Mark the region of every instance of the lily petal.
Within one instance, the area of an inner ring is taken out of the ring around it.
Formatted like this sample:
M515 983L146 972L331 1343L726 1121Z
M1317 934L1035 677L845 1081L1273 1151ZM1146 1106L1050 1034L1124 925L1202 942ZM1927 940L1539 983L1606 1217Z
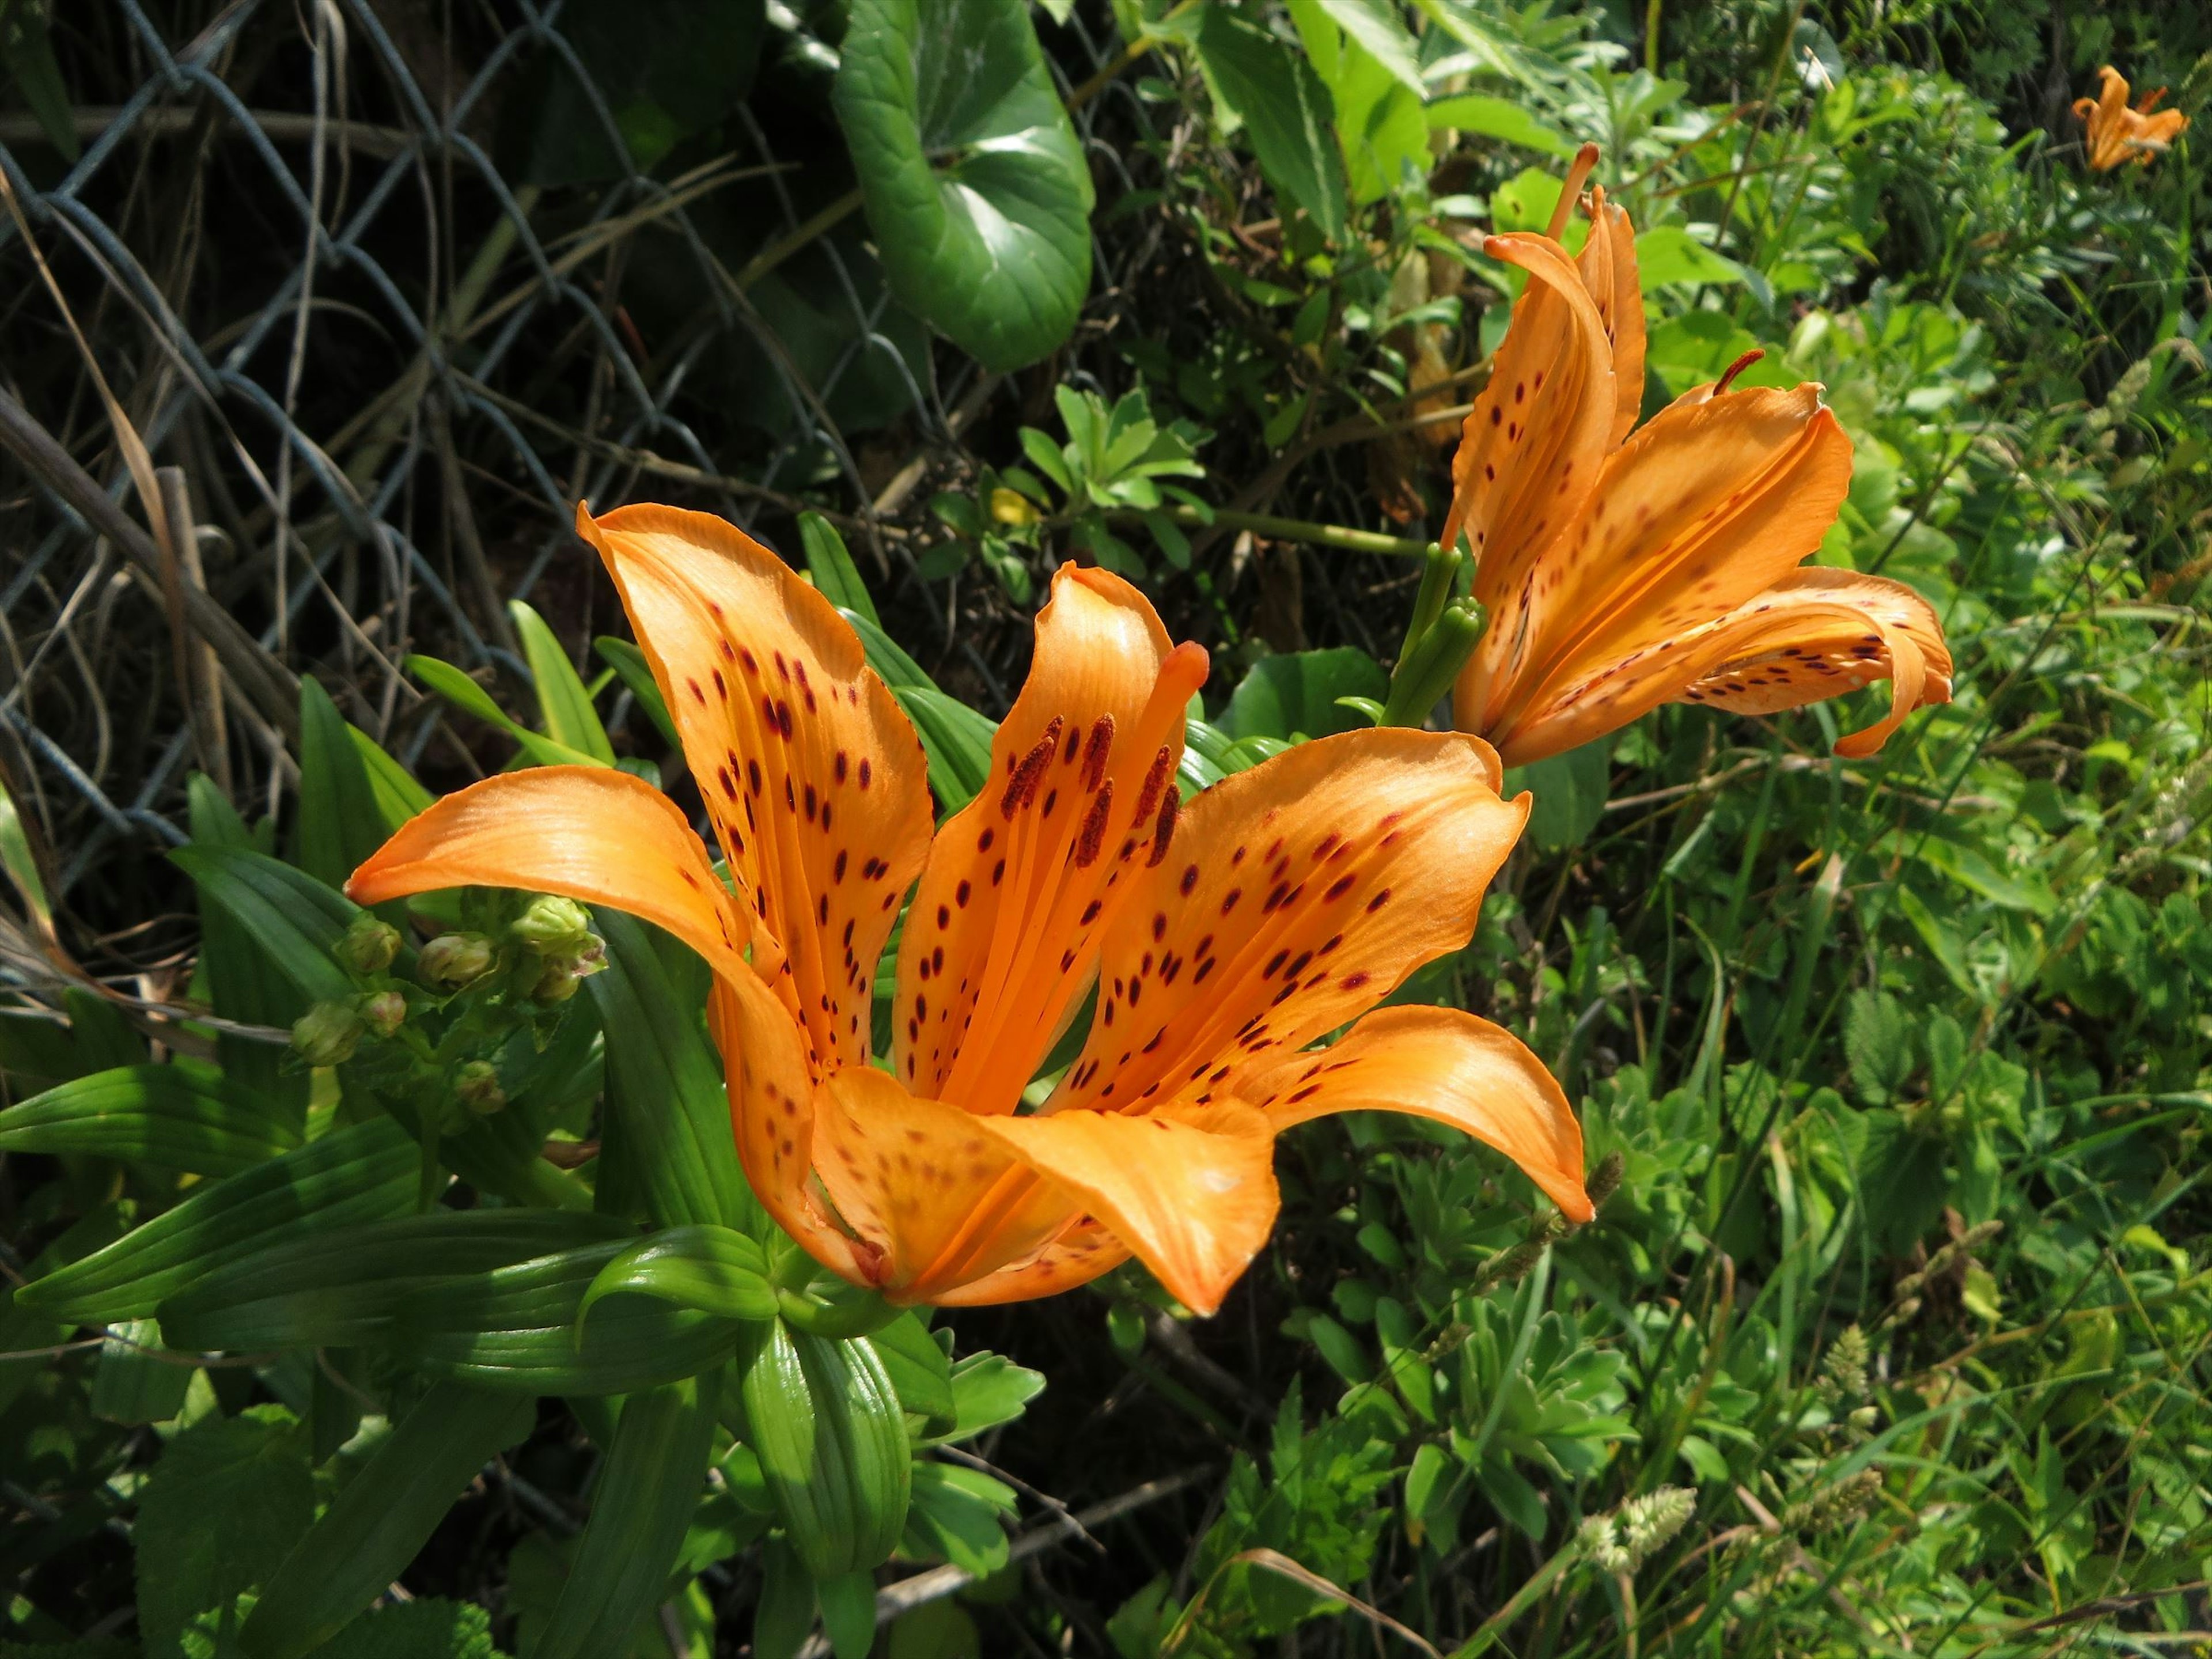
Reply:
M1206 654L1196 646L1173 647L1147 599L1120 577L1066 563L1054 576L1051 599L1038 616L1031 672L993 745L993 781L938 834L901 939L895 1026L894 1074L915 1093L957 1101L969 1111L1008 1113L1094 975L1099 942L1134 873L1160 856L1163 825L1172 830L1187 702L1206 678Z
M981 1278L950 1288L932 1298L942 1306L988 1306L1052 1295L1091 1282L1129 1259L1131 1249L1112 1231L1092 1223L1074 1225L1029 1262L1013 1264Z
M1316 1117L1353 1110L1389 1110L1450 1124L1509 1157L1576 1223L1587 1222L1594 1212L1583 1181L1583 1142L1580 1127L1559 1085L1526 1045L1498 1025L1458 1011L1425 1007L1376 1009L1330 1048L1297 1056L1249 1084L1250 1093L1278 1131Z
M1514 735L1512 754L1531 759L1574 748L1668 701L1684 701L1749 713L1771 712L1834 696L1881 678L1893 678L1892 708L1883 720L1838 742L1837 752L1850 758L1875 752L1914 707L1949 701L1951 659L1931 608L1905 585L1856 573L1811 568L1790 574L1729 616L1559 687L1541 714Z
M908 720L866 662L860 641L828 601L762 545L712 515L636 505L594 519L580 507L577 530L603 554L663 692L743 897L757 914L755 964L805 1025L822 1063L866 1061L875 961L927 849L932 821L924 753Z
M1510 684L1536 643L1540 556L1582 513L1597 483L1619 416L1612 338L1580 270L1558 243L1530 233L1489 238L1484 251L1528 271L1530 280L1516 306L1490 380L1471 408L1453 464L1454 495L1442 538L1447 548L1464 532L1478 559L1474 595L1490 611L1490 625L1464 679L1478 704L1486 704L1490 687Z
M977 1117L973 1123L1039 1173L1073 1194L1076 1202L1139 1256L1171 1293L1198 1313L1211 1315L1266 1240L1279 1205L1272 1165L1273 1131L1264 1114L1238 1101L1218 1100L1203 1107L1180 1103L1144 1117L1083 1110L1025 1117Z
M815 1149L816 1101L813 1056L804 1029L754 973L717 977L710 993L708 1012L710 1033L724 1059L735 1146L749 1183L771 1217L818 1261L856 1285L878 1283L881 1267L880 1252L839 1226L817 1197L811 1179Z
M348 880L346 892L364 906L439 889L481 884L551 893L623 910L660 926L701 953L719 975L745 974L746 919L715 876L702 843L673 802L640 778L611 768L562 765L498 775L442 798L404 824Z
M1244 1079L1372 1007L1421 964L1464 945L1473 933L1483 891L1522 830L1531 798L1500 800L1497 755L1478 738L1388 728L1321 738L1282 753L1197 795L1186 808L1167 858L1144 875L1106 940L1097 1012L1087 1044L1046 1109L1135 1109L1196 1087L1218 1098L1242 1095Z
M1080 1206L1058 1182L1044 1181L979 1127L980 1119L954 1105L911 1095L888 1074L870 1066L844 1068L824 1081L817 1091L814 1145L816 1172L843 1224L878 1252L874 1280L895 1302L933 1301L943 1290L1031 1256L1076 1220Z
M1584 284L1593 298L1612 347L1615 407L1607 447L1616 448L1626 439L1639 416L1644 394L1646 328L1635 248L1635 232L1627 215L1599 188L1591 191L1589 237L1576 263Z

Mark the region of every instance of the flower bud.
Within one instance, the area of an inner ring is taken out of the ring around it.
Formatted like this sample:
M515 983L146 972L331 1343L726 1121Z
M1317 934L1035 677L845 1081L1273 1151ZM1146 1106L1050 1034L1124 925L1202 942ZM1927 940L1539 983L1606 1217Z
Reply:
M418 957L418 975L428 983L462 986L480 977L493 967L496 951L491 941L481 933L464 933L439 935L424 946Z
M589 912L574 899L554 896L541 896L534 898L509 929L514 937L540 951L550 953L578 946L591 937Z
M325 1002L315 1004L292 1025L292 1048L305 1063L315 1068L340 1065L352 1054L365 1030L362 1018L351 1008L341 1003Z
M404 996L395 989L364 994L356 1001L356 1010L370 1032L380 1039L392 1036L404 1022L407 1008Z
M453 1084L455 1096L465 1108L480 1115L489 1115L500 1110L508 1100L500 1085L495 1067L489 1061L479 1060L465 1062L455 1072Z
M390 966L398 955L402 941L398 932L368 911L357 915L333 951L339 963L357 976L381 973Z

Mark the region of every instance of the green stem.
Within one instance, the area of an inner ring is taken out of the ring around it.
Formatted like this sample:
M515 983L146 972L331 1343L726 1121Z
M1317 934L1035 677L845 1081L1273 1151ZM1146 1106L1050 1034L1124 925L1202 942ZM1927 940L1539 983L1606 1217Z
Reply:
M862 204L862 193L857 186L834 201L755 256L737 272L734 281L738 289L748 289L771 270L838 224Z
M1178 525L1203 526L1211 525L1251 532L1274 538L1360 552L1412 557L1425 556L1430 543L1336 526L1263 514L1218 510L1207 514L1185 505L1159 509ZM1110 515L1118 522L1141 522L1146 514L1125 510Z

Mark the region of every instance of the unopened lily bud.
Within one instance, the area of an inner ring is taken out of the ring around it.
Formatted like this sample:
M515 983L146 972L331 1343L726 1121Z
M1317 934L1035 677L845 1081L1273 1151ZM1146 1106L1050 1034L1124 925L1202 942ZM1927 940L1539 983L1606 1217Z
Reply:
M575 946L591 937L589 913L583 905L572 899L554 896L542 896L534 898L509 929L516 938L537 950L549 953Z
M395 989L366 994L356 1000L356 1009L369 1031L380 1038L389 1037L398 1030L405 1019L407 1010L404 996Z
M604 945L594 937L577 950L545 956L542 971L529 993L532 1000L542 1004L560 1004L573 997L582 979L600 970L605 964Z
M419 975L429 983L459 986L470 982L487 973L495 963L496 951L491 941L481 933L465 933L439 935L424 946L418 957Z
M339 1065L352 1055L365 1030L362 1019L353 1009L337 1002L317 1003L293 1024L292 1047L300 1058L310 1066L325 1067Z
M456 1097L471 1112L487 1116L499 1111L508 1101L499 1083L495 1068L490 1062L480 1060L466 1062L456 1070L453 1085Z
M402 941L398 931L372 914L365 911L356 916L333 951L338 962L350 972L361 975L380 973L389 967L398 955Z

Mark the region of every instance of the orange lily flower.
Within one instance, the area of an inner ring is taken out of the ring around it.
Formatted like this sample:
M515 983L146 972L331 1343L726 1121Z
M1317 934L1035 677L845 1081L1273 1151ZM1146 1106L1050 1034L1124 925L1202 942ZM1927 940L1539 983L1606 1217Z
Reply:
M1815 386L1730 391L1748 356L1714 384L1688 391L1632 436L1644 392L1644 323L1632 225L1600 188L1586 198L1591 233L1578 258L1558 240L1597 150L1586 145L1571 169L1548 231L1489 237L1485 252L1528 273L1487 383L1464 423L1443 545L1466 534L1477 562L1473 593L1488 609L1489 628L1455 689L1455 724L1487 737L1516 766L1580 745L1673 700L1763 714L1827 698L1884 678L1893 681L1888 715L1836 744L1846 757L1874 753L1915 706L1948 701L1952 662L1933 609L1907 585L1872 575L1799 565L1816 550L1849 489L1852 447Z
M2178 111L2153 112L2166 89L2161 88L2146 94L2134 108L2129 106L2130 83L2109 64L2100 68L2100 87L2098 98L2076 100L2072 110L2086 125L2086 147L2090 167L2099 173L2109 172L2130 161L2145 167L2190 125L2188 116Z
M500 775L444 799L399 830L348 884L362 903L469 883L561 893L644 915L698 949L715 971L708 1020L725 1059L738 1153L764 1206L824 1267L897 1303L987 1304L1042 1296L1088 1281L1134 1254L1187 1305L1211 1313L1266 1239L1278 1207L1271 1147L1281 1130L1322 1114L1382 1108L1447 1121L1506 1153L1576 1221L1589 1218L1579 1128L1556 1081L1510 1033L1464 1012L1420 1006L1369 1012L1419 965L1466 944L1485 888L1523 826L1529 798L1503 800L1496 753L1474 737L1381 729L1305 744L1181 803L1176 784L1188 702L1206 676L1206 653L1170 641L1144 596L1112 574L1063 565L1037 621L1030 675L994 740L991 784L933 833L923 750L848 623L772 554L717 518L644 505L577 521L606 562L669 706L725 855L727 887L679 811L644 781L612 769L555 767ZM912 887L897 957L895 1040L885 1069L869 1053L875 964ZM1039 1104L1032 1075L1096 988L1088 1043ZM1357 1019L1333 1047L1309 1045Z

